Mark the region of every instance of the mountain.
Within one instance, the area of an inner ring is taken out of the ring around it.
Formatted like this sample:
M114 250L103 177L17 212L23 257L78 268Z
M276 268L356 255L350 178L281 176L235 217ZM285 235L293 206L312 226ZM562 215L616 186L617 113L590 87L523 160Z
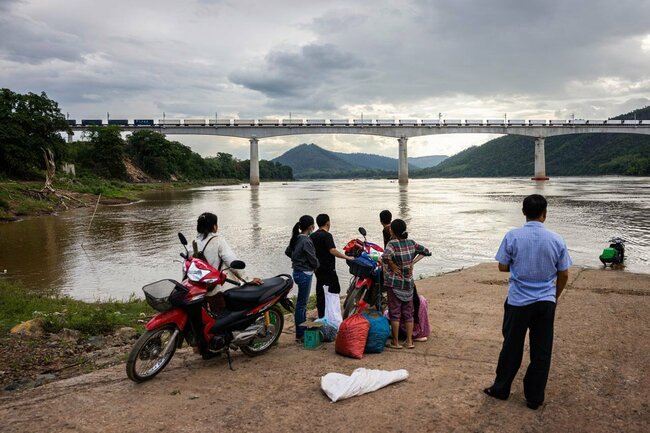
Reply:
M615 175L629 175L650 176L650 136L631 134L575 134L546 138L545 144L546 174L552 176ZM413 173L413 177L495 177L532 176L534 171L534 138L511 135L491 140L480 146L471 147L447 159L436 166ZM617 117L614 119L650 119L650 106Z
M374 154L362 153L351 153L331 152L345 161L358 167L374 170L380 170L392 172L396 172L398 169L398 159ZM418 170L421 168L409 163L409 170Z
M426 168L433 167L439 164L443 161L450 157L446 155L430 155L432 156L414 157L408 157L409 164L419 168Z
M613 119L622 120L631 120L635 119L642 120L650 120L650 106L649 106L639 109L614 117Z
M294 176L298 178L343 178L379 177L396 176L398 167L398 159L367 153L345 153L328 151L314 144L301 144L273 160L293 168ZM409 171L414 172L420 169L422 161L419 166L415 164L409 164ZM414 158L423 161L427 158L432 158L435 162L440 156Z

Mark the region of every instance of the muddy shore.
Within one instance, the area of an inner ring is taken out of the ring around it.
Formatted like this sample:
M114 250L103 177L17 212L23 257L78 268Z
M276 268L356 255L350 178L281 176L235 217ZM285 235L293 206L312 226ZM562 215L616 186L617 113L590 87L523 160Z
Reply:
M186 348L180 350L165 370L152 381L137 385L127 380L123 364L34 388L0 393L2 432L67 431L102 432L183 431L363 431L552 432L556 431L647 432L650 428L650 275L598 269L572 268L569 284L558 305L553 358L545 405L535 412L526 408L523 395L521 370L513 385L513 393L508 401L491 400L480 391L492 381L501 342L500 329L508 275L497 272L494 264L486 264L418 282L418 290L430 300L431 337L413 350L387 350L382 354L367 355L360 361L337 356L331 343L311 352L294 344L290 327L286 328L278 346L263 356L251 359L237 352L233 358L235 371L228 371L226 358L203 361ZM329 372L351 373L357 367L409 370L410 379L377 392L332 404L320 390L320 377ZM526 351L523 368L528 364Z

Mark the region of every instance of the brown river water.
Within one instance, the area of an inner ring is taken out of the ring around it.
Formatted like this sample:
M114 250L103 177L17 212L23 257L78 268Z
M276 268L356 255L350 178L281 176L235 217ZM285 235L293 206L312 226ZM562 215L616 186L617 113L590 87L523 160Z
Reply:
M526 179L430 179L414 180L404 187L388 180L291 182L287 184L265 183L259 187L225 186L205 187L182 191L148 193L141 202L120 206L100 206L88 231L93 209L82 209L0 225L0 275L20 281L30 288L53 290L84 300L127 298L133 293L140 297L142 285L159 279L180 277L179 252L183 251L176 235L180 230L190 239L194 237L196 217L205 210L218 214L220 229L238 256L247 263L247 275L263 277L291 272L290 261L283 253L293 225L302 214L328 213L332 222L332 233L339 249L358 234L357 227L365 226L370 241L382 243L378 213L385 208L407 222L410 237L429 248L434 255L416 264L416 276L429 276L492 260L505 231L522 224L521 202L526 195L536 193L544 194L549 201L547 227L565 237L574 265L601 267L598 257L610 238L620 236L626 240L626 271L650 273L650 178L600 177L596 178L555 178L543 184ZM348 286L349 274L342 260L337 265L342 287Z

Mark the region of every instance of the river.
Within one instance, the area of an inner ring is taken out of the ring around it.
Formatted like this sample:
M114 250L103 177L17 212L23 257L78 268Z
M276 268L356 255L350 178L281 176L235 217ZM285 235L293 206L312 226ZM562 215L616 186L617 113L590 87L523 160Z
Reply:
M369 240L382 243L379 211L386 209L407 222L410 237L429 248L434 255L416 265L416 276L429 276L492 260L505 231L522 224L521 202L526 195L536 193L544 194L549 201L547 227L563 236L575 265L601 267L598 257L610 238L619 236L627 240L625 271L650 273L650 178L599 177L595 178L555 178L543 184L526 179L413 179L407 187L387 180L349 180L278 183L264 183L259 188L235 186L202 187L191 190L147 193L140 202L121 206L100 206L89 229L93 209L82 209L0 225L0 271L31 288L56 291L83 300L125 299L133 293L140 297L143 284L165 278L179 278L181 246L176 235L179 231L193 238L197 216L206 210L218 214L220 230L247 266L247 275L264 277L290 272L290 260L283 254L293 225L302 214L328 213L332 222L332 233L339 249L358 234L357 227L365 226ZM342 287L348 284L347 266L340 259L337 264Z

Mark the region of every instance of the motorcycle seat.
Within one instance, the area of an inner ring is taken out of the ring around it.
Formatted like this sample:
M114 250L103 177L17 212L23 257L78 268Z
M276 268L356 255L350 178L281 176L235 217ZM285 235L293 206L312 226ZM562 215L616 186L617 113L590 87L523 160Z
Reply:
M275 296L287 288L290 281L280 276L276 277L264 279L263 285L247 284L240 287L231 289L224 292L224 299L226 304L226 308L232 311L243 310L259 304Z

